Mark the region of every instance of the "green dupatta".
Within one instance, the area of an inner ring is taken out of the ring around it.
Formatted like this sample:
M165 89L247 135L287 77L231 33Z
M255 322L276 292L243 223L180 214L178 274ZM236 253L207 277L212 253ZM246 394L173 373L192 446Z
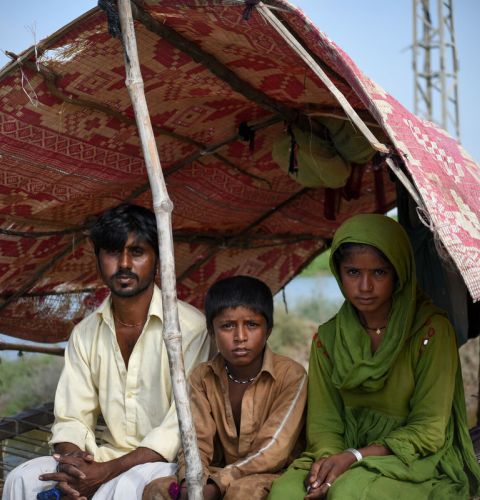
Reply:
M397 276L397 284L394 292L390 317L383 341L376 353L365 355L365 350L360 347L365 344L365 331L360 322L356 310L349 302L345 301L335 318L335 338L332 355L333 369L332 384L339 389L356 390L360 392L373 392L382 388L389 374L391 368L405 342L421 328L432 315L444 313L439 309L417 288L417 284L413 252L407 235L403 228L394 220L384 215L356 215L346 221L336 232L331 249L330 266L341 289L340 278L334 264L333 255L336 249L343 243L360 243L374 246L384 253L396 270ZM467 425L463 385L460 363L456 375L451 424L447 426L445 443L456 442L471 481L471 491L478 491L480 480L480 470L473 451Z

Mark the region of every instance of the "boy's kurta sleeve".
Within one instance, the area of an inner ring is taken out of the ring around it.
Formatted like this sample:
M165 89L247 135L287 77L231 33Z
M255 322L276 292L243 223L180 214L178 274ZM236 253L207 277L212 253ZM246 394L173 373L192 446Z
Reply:
M382 443L386 446L407 465L417 458L426 456L438 452L444 445L446 428L451 415L456 376L456 372L459 367L455 333L450 323L443 316L434 316L431 321L416 337L412 343L412 348L420 352L414 372L415 376L415 388L410 403L410 411L406 424L396 429L383 439ZM411 357L416 357L414 352Z
M269 416L259 430L255 440L251 446L252 452L234 463L228 465L211 476L210 479L216 483L223 495L231 482L239 478L253 474L277 472L286 466L286 462L296 443L303 426L304 410L307 393L307 377L304 369L299 364L293 362L278 375L276 382L281 384ZM269 374L264 373L263 377L270 377ZM259 400L256 404L263 404Z
M308 397L307 412L307 450L294 464L303 468L309 468L312 462L322 457L341 452L345 449L344 438L344 416L343 403L339 391L331 384L332 363L321 334L323 328L319 328L319 334L314 336L311 349L309 364Z
M205 387L202 382L206 376L206 372L210 370L206 365L200 365L192 374L189 380L189 387L190 405L192 414L192 418L195 425L198 446L204 474L204 483L209 475L209 466L212 462L214 450L214 442L216 431L216 425L212 414L212 410L207 395ZM178 469L177 474L179 482L185 480L185 458L183 450L181 448L178 457Z

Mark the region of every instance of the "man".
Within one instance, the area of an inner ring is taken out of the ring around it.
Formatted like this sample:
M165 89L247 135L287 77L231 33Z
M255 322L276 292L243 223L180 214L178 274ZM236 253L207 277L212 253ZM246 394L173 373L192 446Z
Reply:
M156 478L171 475L177 469L174 460L181 442L174 403L166 349L162 337L162 296L154 281L158 263L157 229L154 214L145 208L133 205L121 205L103 213L94 223L90 234L97 260L98 271L111 293L101 306L73 329L65 354L65 366L59 381L55 401L55 422L52 428L53 457L41 457L21 465L8 475L2 500L32 500L38 492L57 486L66 499L85 500L93 495L94 500L114 499L139 500L145 484ZM210 346L203 315L190 305L179 301L178 308L185 365L187 375L198 363L208 359ZM102 436L105 444L97 445L94 431L99 414L103 415L107 427Z

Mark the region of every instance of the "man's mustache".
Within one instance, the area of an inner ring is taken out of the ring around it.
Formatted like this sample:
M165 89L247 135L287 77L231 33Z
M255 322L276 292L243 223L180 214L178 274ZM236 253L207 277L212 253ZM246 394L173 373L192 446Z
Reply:
M126 270L122 270L117 272L111 277L114 279L128 278L133 279L137 279L138 281L138 276L134 273L130 271Z

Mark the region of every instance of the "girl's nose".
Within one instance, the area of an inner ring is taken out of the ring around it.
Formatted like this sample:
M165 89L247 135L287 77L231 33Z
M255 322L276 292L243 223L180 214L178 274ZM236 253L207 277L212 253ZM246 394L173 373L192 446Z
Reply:
M370 291L373 289L373 285L371 277L366 273L361 276L360 285L361 292L362 291Z

